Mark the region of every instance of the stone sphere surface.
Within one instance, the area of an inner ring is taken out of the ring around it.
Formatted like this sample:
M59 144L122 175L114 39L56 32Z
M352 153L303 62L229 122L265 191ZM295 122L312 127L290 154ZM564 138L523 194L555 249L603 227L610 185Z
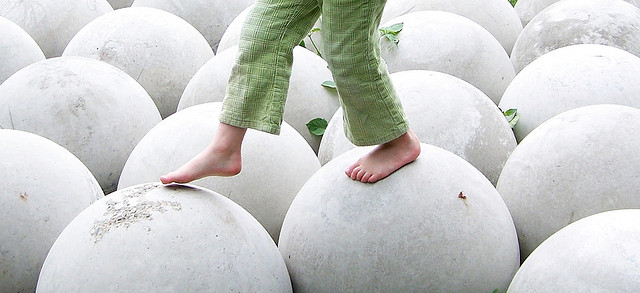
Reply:
M506 206L493 186L480 172L456 155L434 146L422 144L422 151L418 159L375 184L364 184L349 178L343 173L346 167L370 149L366 147L352 150L326 164L310 178L297 195L286 216L279 241L279 247L290 274L295 292L490 292L498 288L505 289L519 266L518 246L514 226Z
M225 0L206 0L190 1L186 2L181 0L135 0L131 6L134 7L150 7L164 10L174 14L184 19L196 28L206 39L214 51L216 49L224 32L237 15L252 4L256 0L223 1Z
M291 292L291 286L285 265L274 243L261 225L244 210L236 204L214 192L193 186L163 186L158 183L146 183L118 191L91 205L76 217L59 236L48 255L41 271L36 292L67 292L71 291L94 292L205 292Z
M31 35L38 44L47 58L60 57L68 43L79 30L94 19L113 10L110 4L105 0L31 0L29 1L2 1L0 4L0 16L6 17L20 26Z
M155 102L163 118L175 112L181 95L186 85L200 67L215 55L203 36L191 25L181 18L160 9L141 7L119 9L96 19L83 28L70 42L64 52L64 56L80 56L96 59L111 64L127 73L142 85Z
M640 220L640 209L623 209L596 214L573 223L554 234L539 246L523 264L514 278L507 292L638 292L640 288L640 254L638 250L640 243L640 229L637 224Z
M337 90L322 86L323 82L332 80L332 76L326 62L319 56L301 47L296 47L293 51L294 60L287 95L283 119L301 134L316 153L322 137L311 134L306 125L308 122L316 118L322 118L328 121L340 106ZM237 51L237 45L220 53L205 64L194 76L186 87L178 105L179 110L195 105L210 102L220 102L224 99L228 81L234 64Z
M524 28L516 41L510 57L516 72L520 71L537 58L553 50L566 46L578 44L600 44L620 48L640 57L640 8L621 0L568 0L555 3L546 8L530 21L528 25Z
M479 24L487 30L500 42L507 53L510 53L515 42L523 27L518 16L508 1L498 0L487 0L483 1L467 0L458 1L436 0L388 0L383 13L381 22L385 23L394 18L407 13L426 10L434 10L450 12L466 17Z
M517 14L521 21L523 26L525 26L538 14L550 5L561 0L518 0L514 8ZM636 0L625 0L625 1L634 5L640 8L640 1Z
M40 269L50 248L59 234L74 217L91 204L104 196L100 186L91 173L77 158L64 148L40 136L26 132L0 128L0 153L3 157L0 161L0 173L4 176L0 196L0 209L3 219L0 223L0 238L2 273L0 277L0 292L33 292L36 286Z
M137 143L161 118L150 97L138 83L129 76L111 65L91 59L79 57L58 57L41 61L28 66L17 72L0 85L0 128L28 131L45 137L63 146L81 160L92 172L106 193L115 190L119 176L127 158Z
M400 16L386 22L383 27L398 23L403 23L403 29L398 35L399 41L397 45L385 38L381 38L381 56L386 62L390 72L394 72L410 70L430 70L450 74L468 82L478 88L488 96L497 104L504 91L516 74L505 50L492 34L478 24L465 17L444 11L417 11Z
M526 258L537 246L554 233L570 223L590 215L609 210L627 208L640 208L640 200L634 192L640 181L640 171L637 167L640 163L640 158L637 154L639 139L635 132L640 126L640 109L618 105L593 105L575 109L559 114L541 125L529 134L516 148L506 163L498 182L497 187L511 213L518 232L522 259Z
M13 22L3 17L0 17L0 39L3 41L0 44L0 85L11 75L26 66L45 59L43 52L30 35L19 26Z
M193 182L193 184L213 190L226 196L246 209L265 227L275 240L277 240L284 216L297 192L311 175L319 169L320 165L314 152L299 134L285 122L282 126L282 132L277 136L249 129L245 136L242 151L243 169L239 175L231 177L208 177ZM159 176L176 169L196 155L208 145L217 130L221 103L207 103L194 106L180 111L161 122L148 133L133 150L123 170L118 189L146 182L157 181Z
M609 46L590 44L580 44L560 48L546 54L537 59L518 74L507 88L499 104L502 109L516 108L520 114L520 118L513 130L519 142L541 124L552 117L565 111L584 106L596 104L621 104L640 108L640 100L636 97L640 89L640 58L623 50Z
M409 70L390 74L392 80L412 129L422 142L440 147L460 156L478 169L495 185L505 162L516 146L516 141L511 128L502 113L486 95L468 83L450 75L438 72L422 70ZM321 164L325 164L339 155L355 147L346 137L343 130L342 110L340 108L330 121L322 140L318 154Z

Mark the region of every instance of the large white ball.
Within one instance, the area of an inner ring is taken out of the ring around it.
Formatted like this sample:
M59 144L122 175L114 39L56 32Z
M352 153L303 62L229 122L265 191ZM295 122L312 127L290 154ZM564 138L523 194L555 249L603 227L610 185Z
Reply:
M516 146L516 140L510 127L502 113L488 97L475 87L453 76L438 72L421 70L414 70L394 73L390 75L399 96L412 129L422 142L443 148L458 155L469 162L481 171L492 183L496 183L505 162ZM342 111L338 110L329 123L322 140L318 156L322 164L355 147L344 135L343 126Z
M215 191L228 197L249 211L267 230L277 241L283 219L290 204L300 188L313 173L319 169L320 165L314 152L299 134L287 124L283 122L281 134L277 136L250 129L245 136L242 151L243 169L239 175L231 177L206 177L192 183ZM127 161L119 183L119 189L144 182L157 181L159 176L179 167L197 154L208 145L217 129L221 103L206 103L182 110L164 120L151 130L138 144Z
M626 209L600 213L580 220L566 227L554 234L539 246L523 264L515 276L507 292L640 292L640 254L638 248L640 244L640 209Z
M163 186L157 183L147 183L118 191L93 204L76 217L64 230L54 244L45 261L38 281L37 292L272 292L291 292L291 286L285 265L273 241L257 221L238 205L214 192L192 186Z
M83 28L70 42L64 52L64 56L82 56L104 61L126 72L143 86L155 102L163 118L175 112L179 100L186 85L199 68L214 55L212 50L203 36L192 26L181 18L163 10L151 8L136 7L119 9L96 19Z
M520 119L513 129L519 142L531 131L549 118L568 110L583 106L597 104L621 104L640 108L640 101L637 96L640 91L640 58L623 50L609 46L590 44L582 44L564 47L550 52L537 59L518 74L507 88L499 104L502 109L517 108L520 115Z
M253 7L252 4L235 17L224 32L217 48L217 52L221 52L225 50L238 45L242 27L250 11ZM321 56L323 47L321 25L321 18L319 18L313 26L312 30L303 40L305 48Z
M256 1L254 0L241 0L235 1L213 0L184 1L180 0L135 0L131 6L134 7L150 7L164 10L174 14L184 19L196 28L206 39L214 51L216 49L224 32L237 15Z
M0 129L0 153L3 157L0 161L0 173L3 177L2 189L0 187L0 212L2 216L0 223L0 262L1 266L0 285L0 292L34 292L40 269L50 248L59 234L73 218L92 203L104 196L100 186L91 173L79 160L64 148L44 138L27 132L5 129Z
M381 56L386 62L390 72L394 72L410 70L431 70L446 73L457 77L470 83L485 93L497 104L504 91L516 74L505 50L493 35L478 24L465 17L448 12L438 11L417 11L400 16L386 22L383 27L398 23L403 23L403 30L398 34L399 42L397 46L392 42L383 38L381 42Z
M519 236L522 258L526 258L537 246L554 233L570 223L587 216L604 211L623 208L640 208L640 199L635 191L640 183L640 156L638 156L638 146L640 142L637 132L640 127L640 109L618 105L591 105L568 111L554 117L541 125L529 134L516 148L506 163L498 182L497 187L512 214Z
M105 0L32 0L28 1L4 1L0 2L0 16L6 17L20 26L31 35L48 58L61 56L68 43L79 30L94 19L106 13L113 11L111 5Z
M387 0L381 22L385 23L394 18L407 13L426 10L433 10L444 11L454 13L468 18L479 24L487 30L500 42L507 53L510 53L515 42L523 27L518 16L508 1L502 0L486 0L482 1L470 0L453 1L443 0Z
M365 147L352 150L324 165L300 190L285 218L279 242L280 250L289 270L295 292L490 292L507 287L519 265L518 247L515 229L507 208L492 184L476 169L454 154L433 146L422 144L422 152L418 159L375 184L364 184L349 178L343 173L346 167L370 149Z
M308 122L316 118L322 118L328 121L340 106L336 90L321 86L326 81L332 81L332 76L327 64L322 58L311 52L300 47L296 47L293 51L294 59L283 119L301 134L316 153L321 141L321 136L313 135L306 126ZM194 76L186 87L178 105L179 110L195 105L210 102L221 102L224 98L227 85L235 59L238 47L233 47L220 53L205 64Z
M82 57L58 57L41 61L28 66L17 72L0 85L0 128L22 130L41 135L63 146L80 159L92 172L106 193L115 190L120 173L129 154L137 143L161 118L150 97L138 83L123 72L106 63Z
M3 40L0 44L0 84L14 73L26 66L45 59L43 52L38 45L29 34L13 22L3 17L0 17L0 40Z
M626 50L640 57L640 8L621 0L565 0L553 4L541 12L524 28L516 41L510 57L517 73L537 58L553 50L566 46L577 44L599 44L612 46Z
M514 7L515 10L522 23L523 26L525 26L538 14L546 8L552 4L557 2L561 0L518 0ZM640 7L640 0L625 0L625 1L635 5L635 6Z

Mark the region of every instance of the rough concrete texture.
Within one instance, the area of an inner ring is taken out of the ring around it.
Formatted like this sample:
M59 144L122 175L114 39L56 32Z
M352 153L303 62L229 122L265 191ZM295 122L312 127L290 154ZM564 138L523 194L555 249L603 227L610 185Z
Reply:
M384 38L381 39L381 56L387 63L390 72L396 72L410 70L431 70L450 74L468 82L478 88L488 96L497 104L505 89L514 77L515 72L507 54L502 46L494 36L478 24L465 17L448 12L438 11L417 11L397 17L383 24L383 28L397 23L403 23L403 29L398 35L399 41L398 45Z
M47 58L60 57L68 43L79 30L94 19L113 10L110 4L105 0L32 0L30 1L3 1L0 4L0 16L6 17L20 26L31 35L38 44Z
M387 0L381 23L385 23L394 18L411 12L427 10L434 10L450 12L466 17L479 24L487 30L500 42L507 53L510 53L517 38L523 27L518 16L508 1L500 0L486 0L482 1L472 0L461 0L457 1L439 0Z
M251 130L246 133L243 146L243 168L241 174L231 177L206 177L192 183L215 191L231 199L249 211L269 232L277 241L284 216L291 202L303 184L320 166L314 152L300 135L285 122L279 136ZM181 166L207 146L212 138L218 126L218 119L221 103L217 102L197 105L180 111L161 122L144 137L132 152L123 170L118 189L146 182L158 181L160 176Z
M293 202L284 222L278 247L288 267L295 292L490 292L507 287L519 265L519 258L515 228L506 206L492 184L476 169L453 153L422 143L422 153L417 160L374 184L363 184L345 176L344 169L371 148L360 148L352 150L324 165L302 188Z
M142 85L155 102L163 119L175 112L179 100L186 85L201 66L215 55L206 40L196 29L184 20L168 12L154 8L136 7L119 9L96 19L83 28L69 43L63 54L65 56L81 56L96 59L111 64L127 73Z
M321 136L312 135L306 126L308 122L316 118L322 118L329 121L340 105L336 90L322 86L323 82L332 80L332 76L325 61L320 57L313 53L300 47L296 47L293 52L294 60L284 112L284 120L300 133L313 149L317 153L320 144ZM227 84L234 64L237 51L237 47L233 47L220 53L205 64L194 76L186 87L178 105L179 110L195 105L210 102L220 102L224 99Z
M546 54L537 59L519 73L505 91L499 105L502 109L517 108L521 117L513 130L519 142L543 122L558 114L568 110L583 106L597 104L621 104L640 108L640 101L637 96L640 91L640 58L626 51L610 46L590 44L580 44L560 48Z
M144 89L129 76L111 65L91 59L79 57L59 57L44 60L28 66L17 72L0 85L0 127L6 129L25 130L43 136L63 146L80 159L91 171L107 194L115 190L119 176L127 158L139 140L161 119L157 109Z
M93 204L77 216L64 230L54 244L45 261L38 281L37 292L67 292L72 291L95 292L291 292L291 286L285 265L274 243L262 226L241 207L220 195L211 191L193 186L163 186L158 183L146 183L118 191Z
M523 26L525 26L538 14L546 8L561 0L518 0L514 8L517 14L521 21ZM625 0L625 1L634 5L640 7L640 0Z
M4 177L0 190L0 213L3 219L0 223L0 292L33 292L36 286L40 269L50 248L59 234L74 217L91 204L104 196L99 184L88 169L74 156L64 148L40 136L26 132L0 128L0 153L3 157L0 161L0 173Z
M0 84L13 74L26 66L45 59L43 52L38 45L29 34L13 22L3 17L0 17L0 38L2 41L0 44Z
M564 228L553 235L539 246L524 263L514 278L507 292L514 293L523 292L640 292L640 254L638 250L640 243L640 229L638 225L640 218L640 209L627 209L600 213L580 220Z
M236 0L232 1L218 0L201 0L197 1L169 0L135 0L130 7L148 7L161 9L174 14L184 19L192 25L203 35L210 45L213 50L215 51L225 30L238 14L255 2L254 0Z
M635 55L640 57L640 8L621 0L565 0L553 4L538 14L522 31L515 44L510 58L517 73L537 58L553 50L566 46L577 44L598 44L607 45L623 49Z
M494 185L497 181L504 163L516 146L516 140L510 127L502 113L486 95L468 83L450 75L432 71L415 70L392 73L391 77L413 131L417 134L422 142L440 147L456 154L469 162L481 171ZM355 147L345 136L343 129L342 111L338 110L331 120L323 137L318 155L321 164L325 164L332 159Z
M584 217L608 210L627 208L640 208L640 200L636 192L640 179L638 148L640 141L636 131L640 126L640 109L619 105L593 105L575 109L559 114L541 125L529 134L516 148L506 163L498 182L497 187L511 213L518 232L521 254L523 260L541 243L554 233L569 224Z

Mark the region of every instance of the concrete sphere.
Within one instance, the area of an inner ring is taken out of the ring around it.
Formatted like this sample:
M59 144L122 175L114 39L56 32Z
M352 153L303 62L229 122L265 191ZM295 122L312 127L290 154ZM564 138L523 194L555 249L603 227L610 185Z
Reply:
M222 36L226 29L236 16L253 3L255 0L226 1L222 0L206 0L190 1L186 2L181 0L135 0L131 6L134 7L150 7L164 10L174 14L184 19L196 28L206 39L213 50L216 50Z
M224 32L217 48L217 52L221 52L225 50L238 45L242 27L250 11L253 7L252 4L235 17ZM316 54L321 54L323 44L321 35L322 35L321 30L311 34L303 39L305 45L304 47ZM319 18L313 26L315 28L321 28L321 18ZM316 47L314 47L312 43L316 43Z
M0 277L0 292L34 292L40 269L50 248L59 234L74 217L90 204L104 196L100 186L91 173L80 161L67 150L45 138L30 133L14 130L0 129L0 152L2 156L0 163L0 173L4 177L0 193L0 212L3 218L0 222L0 261L2 265Z
M119 9L96 19L83 28L70 42L64 52L64 56L82 56L104 61L126 72L142 85L155 102L163 118L175 112L179 100L184 88L191 78L204 63L214 56L213 52L204 38L195 28L177 16L162 10L151 8L136 7Z
M131 7L131 6L134 1L135 0L107 0L111 5L114 9L118 9L122 8Z
M566 46L577 44L598 44L607 45L623 49L635 55L640 57L640 8L621 0L565 0L553 4L538 14L522 31L515 44L510 57L517 73L537 58L553 50Z
M239 175L231 177L206 177L192 183L215 191L226 196L246 209L263 225L275 240L277 240L283 219L290 204L300 188L313 173L319 169L320 165L315 154L301 136L287 124L283 122L282 133L277 136L253 130L246 132L242 151L243 169ZM159 176L177 168L197 154L208 145L217 129L221 103L206 103L182 110L164 120L151 130L138 144L127 161L119 183L119 189L144 182L157 181Z
M422 153L418 159L375 184L363 184L345 176L344 169L371 148L365 147L352 150L326 164L306 182L293 202L285 218L279 242L279 248L289 270L295 292L489 292L507 287L519 265L518 248L515 229L507 208L492 184L476 169L454 154L430 145L422 144Z
M11 75L26 66L45 59L43 52L38 45L29 34L13 22L3 17L0 17L0 38L2 41L0 44L0 85Z
M323 82L332 80L332 76L326 62L320 57L301 47L296 47L293 52L294 59L283 119L301 134L313 149L317 153L322 137L311 134L306 125L310 121L316 118L322 118L328 121L340 106L337 90L322 86ZM207 62L194 76L186 87L178 105L179 110L195 105L210 102L223 102L227 85L237 52L237 47L233 47L222 52Z
M404 23L404 29L398 34L399 42L397 46L392 42L383 38L381 42L381 56L387 63L390 72L394 72L410 70L430 70L442 72L455 76L472 84L487 95L497 104L504 91L516 74L505 50L492 34L478 24L465 17L448 12L438 11L418 11L396 17L381 26L389 26L396 23Z
M382 23L385 23L394 18L407 13L426 10L433 10L444 11L454 13L468 18L479 24L487 30L500 42L507 53L510 53L515 42L523 27L518 16L508 1L500 0L487 0L483 1L469 0L456 1L438 0L387 0L382 18Z
M525 26L538 14L543 10L552 4L557 2L561 0L518 0L514 8L517 14L520 19L523 26ZM640 0L625 0L625 1L634 5L640 7Z
M502 113L488 97L475 87L453 76L433 71L415 70L392 73L391 77L404 108L412 129L423 142L443 148L458 155L476 167L495 185L505 162L516 146L516 140L510 127ZM318 156L322 164L355 147L345 136L343 129L342 111L338 110L329 123L322 140Z
M252 292L291 292L291 286L285 265L274 243L261 225L237 204L212 191L192 186L163 186L158 183L147 183L118 191L91 205L76 217L64 230L54 244L45 261L38 281L37 292Z
M640 229L638 225L640 218L640 210L634 209L627 209L600 213L580 220L566 227L554 234L539 246L523 264L515 276L507 292L640 292L640 254L638 250L640 243Z
M31 35L38 44L47 58L60 57L68 43L79 30L94 19L106 13L113 11L111 5L105 0L33 0L29 1L3 1L0 4L0 16L6 17L20 26Z
M583 106L597 104L621 104L630 106L639 107L638 92L640 92L640 58L623 50L608 46L589 44L581 44L560 48L546 54L537 59L518 74L507 88L499 104L501 109L517 108L520 114L520 118L514 129L516 138L520 141L535 128L548 119L565 111Z
M518 231L522 258L526 258L534 249L548 237L568 224L584 217L603 211L625 208L640 208L640 199L635 192L640 181L640 158L637 153L640 140L636 133L640 125L640 109L619 105L593 105L571 110L558 115L544 123L529 134L516 148L506 163L498 182L497 187L512 215Z
M129 154L140 139L160 120L160 116L151 99L141 86L130 77L111 65L91 59L79 57L59 57L41 61L28 66L14 74L0 86L0 128L22 130L41 135L63 146L80 159L92 172L106 193L115 190L119 175Z

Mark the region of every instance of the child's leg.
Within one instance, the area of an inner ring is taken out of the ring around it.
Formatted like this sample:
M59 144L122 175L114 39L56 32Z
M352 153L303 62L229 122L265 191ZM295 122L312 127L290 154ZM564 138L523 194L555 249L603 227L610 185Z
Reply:
M258 0L243 26L237 59L227 89L227 95L224 100L220 121L238 127L251 128L275 134L279 133L283 117L284 105L289 86L293 57L293 49L307 35L321 13L317 0Z
M237 60L233 69L220 117L220 124L210 144L203 151L177 170L160 177L163 183L185 183L208 176L231 176L239 173L241 169L241 146L247 128L252 128L276 134L280 129L293 58L293 49L308 33L319 16L320 12L317 0L257 0L242 29Z
M378 26L386 0L324 0L322 9L323 19L323 34L324 52L335 80L344 112L345 132L348 138L356 145L380 145L370 153L348 168L345 173L353 179L365 182L374 182L385 177L416 158L420 151L419 140L408 127L402 107L389 77L386 66L380 57L379 35Z

